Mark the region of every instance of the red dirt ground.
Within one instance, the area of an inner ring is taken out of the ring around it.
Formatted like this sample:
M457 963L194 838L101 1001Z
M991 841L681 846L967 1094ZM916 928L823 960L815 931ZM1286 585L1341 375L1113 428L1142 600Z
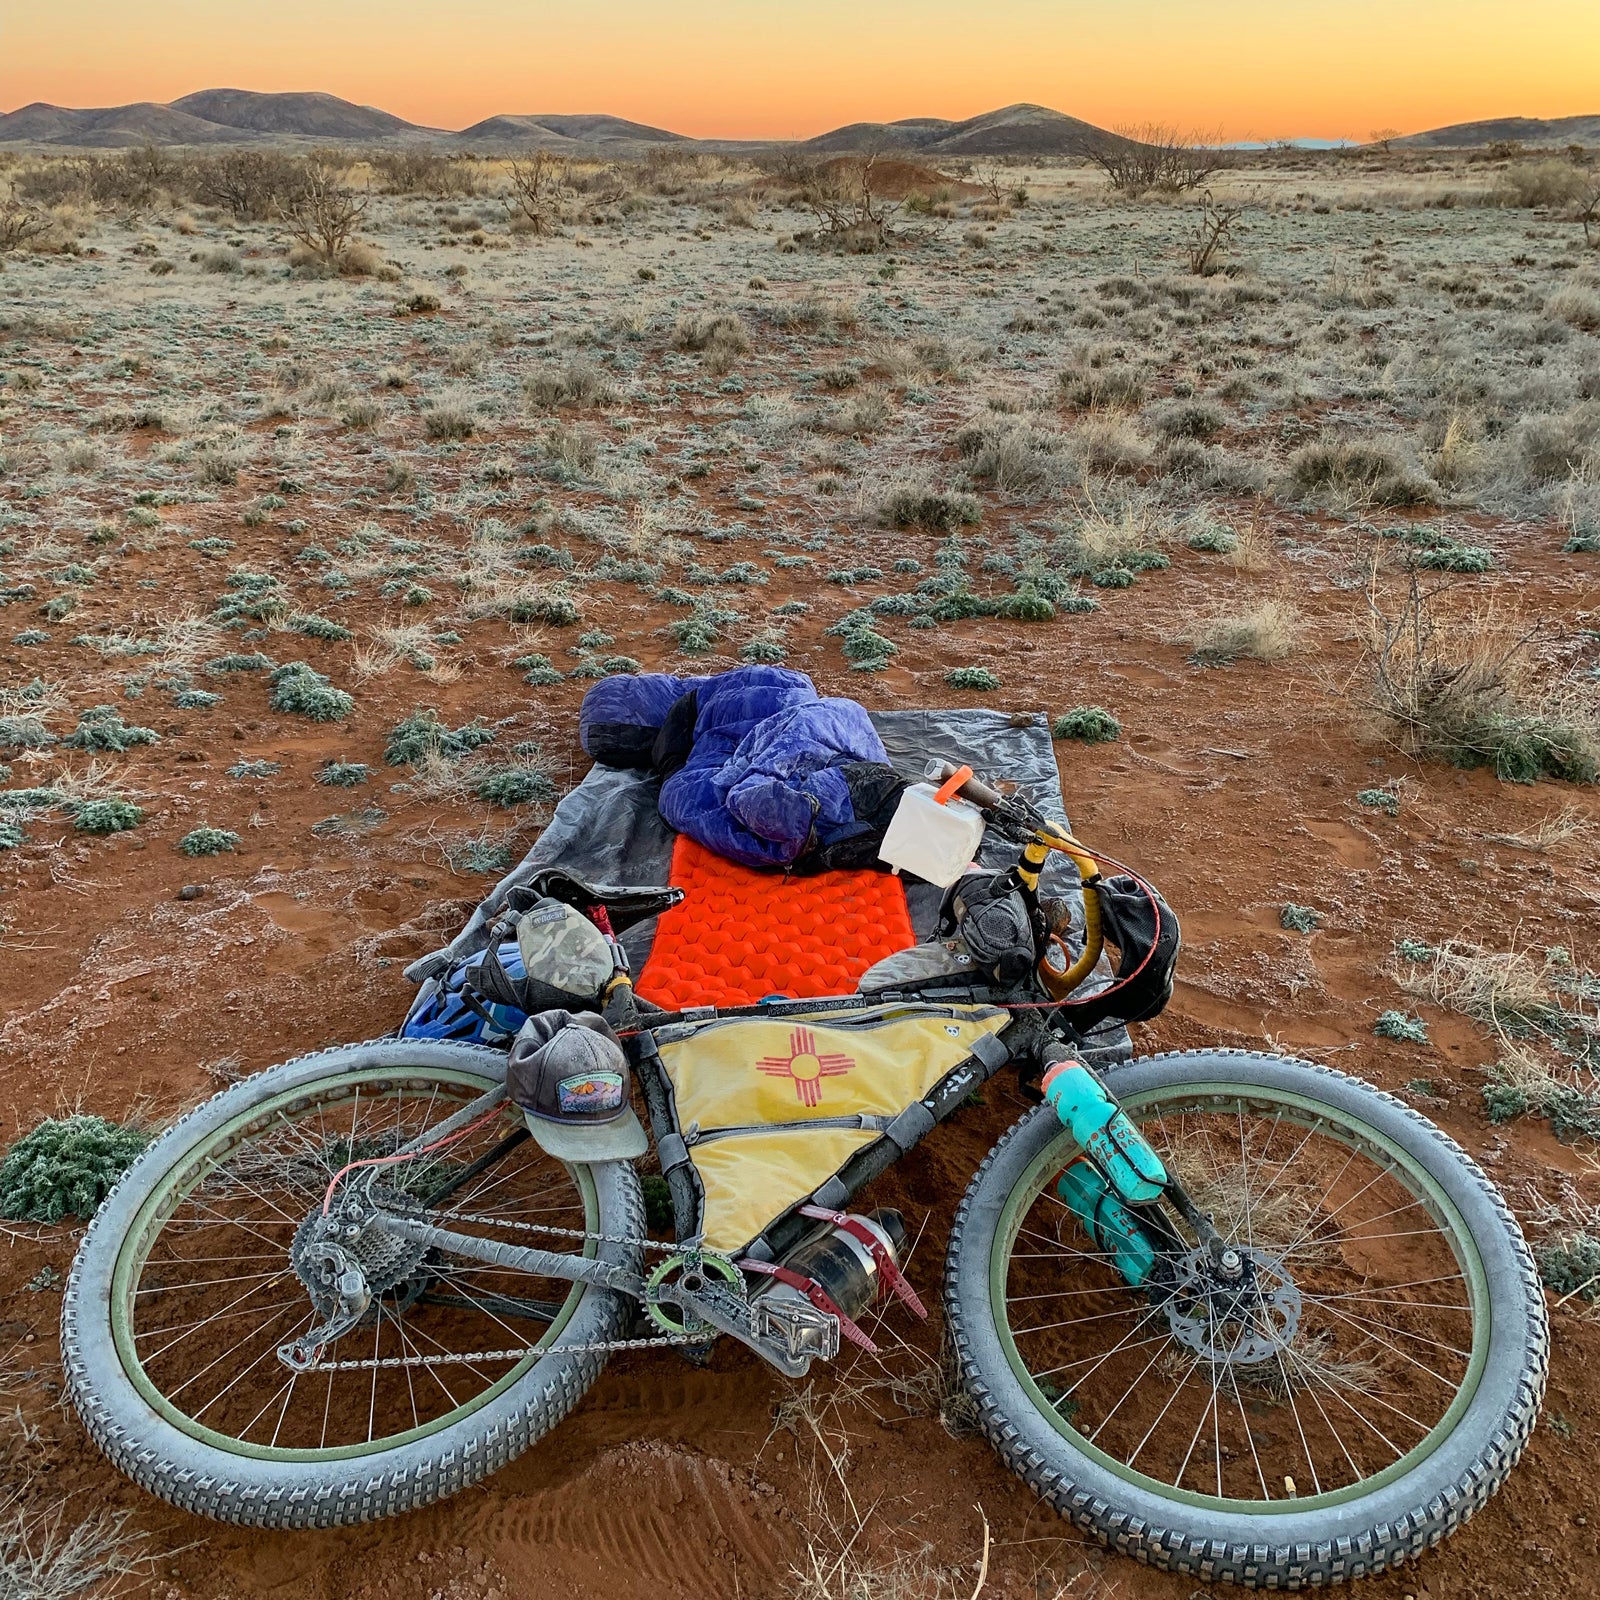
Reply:
M1170 571L1145 575L1132 603L1040 630L982 621L955 625L869 682L847 672L814 623L790 656L826 689L890 706L957 699L928 668L939 660L1004 660L1004 704L1023 710L1094 701L1115 706L1127 731L1114 746L1059 746L1068 806L1083 837L1149 872L1183 918L1187 950L1174 1005L1136 1040L1140 1049L1265 1044L1332 1063L1395 1091L1423 1072L1440 1085L1424 1109L1489 1167L1526 1221L1583 1163L1537 1122L1490 1126L1478 1091L1492 1043L1463 1019L1427 1009L1432 1050L1374 1039L1373 1016L1403 1001L1380 971L1399 932L1570 947L1582 963L1597 906L1592 797L1563 785L1510 786L1485 773L1411 764L1361 730L1336 685L1354 661L1349 596L1311 565L1292 579L1318 643L1315 674L1290 662L1204 671L1163 635L1162 620L1217 589L1216 569L1181 551ZM409 1000L401 965L457 928L483 881L455 876L414 835L414 808L346 837L312 834L312 824L350 801L309 781L329 754L381 764L379 718L362 739L275 716L202 716L200 734L124 757L141 788L169 796L242 756L280 759L297 782L272 785L242 855L195 863L134 836L62 844L65 883L52 881L51 852L18 852L7 897L7 1137L64 1106L164 1115L214 1090L202 1064L233 1055L250 1072L300 1051L390 1030ZM201 1523L150 1500L103 1463L58 1397L55 1291L28 1287L47 1265L65 1274L78 1235L66 1229L19 1229L0 1261L4 1341L32 1375L9 1397L34 1433L3 1430L9 1481L126 1511L158 1552L153 1593L171 1600L253 1600L267 1596L479 1600L565 1593L614 1599L782 1596L806 1548L814 1451L773 1420L787 1387L746 1353L723 1346L704 1370L666 1356L615 1359L581 1408L527 1457L455 1500L389 1523L323 1534L272 1534ZM985 1514L995 1539L984 1594L1013 1600L1066 1593L1183 1600L1211 1591L1104 1555L1043 1508L976 1437L952 1437L934 1416L906 1416L881 1387L827 1415L848 1433L848 1479L873 1543L931 1543L942 1564L964 1563L970 1591ZM1508 1487L1456 1538L1417 1567L1368 1583L1370 1600L1595 1594L1600 1529L1593 1525L1600 1323L1558 1313L1547 1418ZM902 1207L921 1236L910 1275L934 1305L946 1232L962 1187L1023 1103L1001 1078L977 1106L927 1140L868 1198ZM1582 617L1597 601L1544 532L1507 563L1527 605ZM557 765L583 770L575 740L577 683L545 694L536 714ZM1583 810L1592 831L1544 855L1490 840L1533 825L1569 803ZM887 1376L860 1358L816 1378L818 1396ZM1357 807L1356 789L1403 778L1398 818ZM1286 899L1318 906L1327 926L1308 938L1279 928ZM938 1350L939 1313L923 1329L889 1322L924 1353ZM443 714L470 714L467 682L439 691ZM929 535L884 535L862 557L878 559Z

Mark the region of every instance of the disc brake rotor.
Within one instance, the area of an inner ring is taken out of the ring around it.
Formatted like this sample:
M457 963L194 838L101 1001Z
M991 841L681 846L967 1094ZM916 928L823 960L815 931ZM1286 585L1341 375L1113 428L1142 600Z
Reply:
M1247 1367L1274 1359L1292 1344L1301 1319L1302 1296L1280 1261L1257 1250L1236 1247L1241 1269L1236 1277L1226 1279L1214 1267L1205 1248L1190 1251L1178 1264L1173 1292L1163 1308L1175 1339L1209 1363Z

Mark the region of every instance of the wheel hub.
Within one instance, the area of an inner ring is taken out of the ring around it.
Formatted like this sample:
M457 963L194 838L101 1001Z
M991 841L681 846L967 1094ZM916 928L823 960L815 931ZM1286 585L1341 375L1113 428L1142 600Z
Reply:
M1179 1261L1173 1290L1163 1309L1178 1342L1211 1363L1247 1367L1275 1359L1293 1343L1302 1313L1302 1296L1280 1261L1258 1250L1237 1246L1229 1248L1226 1264L1214 1261L1205 1246L1191 1251Z

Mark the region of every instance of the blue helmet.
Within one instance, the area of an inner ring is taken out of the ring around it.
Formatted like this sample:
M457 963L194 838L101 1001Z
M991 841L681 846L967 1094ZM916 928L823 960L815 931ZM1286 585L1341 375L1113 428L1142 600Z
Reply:
M469 1004L463 993L464 981L475 974L484 954L479 952L452 967L444 976L423 986L400 1029L400 1037L448 1040L502 1045L517 1033L527 1014L513 1007L480 999L474 985L474 1003ZM498 957L508 977L517 980L525 976L519 947L514 941L499 946Z

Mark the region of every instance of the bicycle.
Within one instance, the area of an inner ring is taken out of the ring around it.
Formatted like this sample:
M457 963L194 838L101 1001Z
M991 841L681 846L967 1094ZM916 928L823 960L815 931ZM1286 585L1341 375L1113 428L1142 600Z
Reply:
M942 1289L951 1346L985 1434L1006 1463L1067 1518L1125 1554L1205 1580L1293 1588L1371 1574L1416 1555L1455 1530L1506 1478L1533 1430L1546 1379L1548 1331L1540 1281L1511 1212L1482 1172L1454 1142L1402 1102L1334 1069L1265 1053L1205 1049L1089 1066L1083 1017L1147 1015L1168 993L1178 939L1163 901L1135 873L1107 879L1104 860L1022 801L947 766L938 775L1020 851L984 903L1015 895L1031 942L1022 969L965 952L922 988L663 1015L638 1003L619 955L604 1005L625 1036L672 1201L673 1228L650 1230L632 1162L560 1162L545 1154L506 1088L506 1052L482 1046L390 1038L307 1054L229 1087L173 1124L130 1168L89 1226L63 1298L62 1351L71 1397L95 1442L132 1479L176 1505L221 1520L287 1529L361 1522L440 1500L499 1469L556 1425L621 1348L701 1350L725 1335L792 1378L869 1336L856 1320L881 1292L923 1309L899 1267L905 1231L895 1213L849 1214L851 1198L1008 1064L1037 1101L988 1153L956 1210ZM781 1204L739 1190L739 1162L765 1141L804 1140L831 1176ZM604 891L553 874L539 885L584 910L609 938L670 903L674 892ZM728 1105L731 1079L706 1065L772 1038L789 1035L790 1057L759 1056L738 1090L771 1109L752 1125L711 1127L693 1108ZM1085 885L1082 946L1072 954L1061 914L1039 897L1040 869L1058 851L1073 860ZM877 1112L830 1115L828 1096L854 1072L858 1095L896 1095ZM1093 980L1109 934L1122 941L1113 982ZM1134 929L1119 893L1146 896L1143 931Z

